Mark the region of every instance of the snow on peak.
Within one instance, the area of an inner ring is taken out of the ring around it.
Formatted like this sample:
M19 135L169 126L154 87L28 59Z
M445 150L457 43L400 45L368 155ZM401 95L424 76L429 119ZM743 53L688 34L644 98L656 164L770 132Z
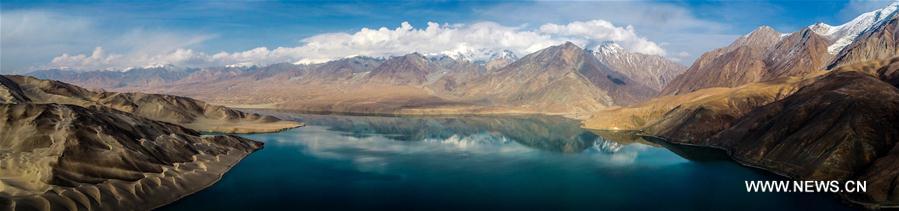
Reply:
M588 50L594 55L600 57L628 57L634 54L621 46L617 43L613 41L604 41L593 47Z
M517 60L518 58L517 54L516 54L510 50L503 50L497 53L494 53L491 59L491 60L502 59Z
M618 54L624 52L626 52L626 50L618 44L612 41L605 41L598 45L593 48L593 52L595 53L610 54Z
M241 62L243 63L239 63L227 65L224 67L229 68L247 68L251 67L256 66L256 64L249 62Z
M832 33L831 30L835 29L833 28L835 27L822 22L818 22L818 23L808 26L809 29L818 34L821 35Z
M428 57L435 57L446 56L458 61L467 61L473 63L477 63L481 64L486 63L493 60L502 59L517 60L518 56L513 51L506 49L502 50L482 48L478 49L468 48L457 48L457 49L434 54Z
M174 70L176 70L177 69L175 65L171 64L149 64L151 65L147 65L140 67L129 67L122 69L118 69L108 68L105 70L110 71L117 71L126 72L134 70L143 69L145 70L150 69Z
M828 52L833 55L837 54L844 48L850 44L861 34L867 30L880 25L896 15L899 8L899 0L897 0L886 7L862 14L854 19L848 22L838 26L832 26L822 23L809 26L814 32L831 40L834 40L834 44L828 47Z
M305 58L303 59L302 59L292 63L292 64L297 65L308 65L325 63L333 60L331 59L313 59Z
M172 68L175 66L171 64L150 64L152 65L147 65L142 68L145 69L161 69Z

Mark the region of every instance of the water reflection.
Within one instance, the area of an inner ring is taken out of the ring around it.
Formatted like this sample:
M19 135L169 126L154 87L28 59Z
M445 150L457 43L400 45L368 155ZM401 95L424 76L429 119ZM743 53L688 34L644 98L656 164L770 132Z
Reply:
M384 162L386 156L394 155L421 156L439 156L462 159L472 159L471 155L497 155L515 158L541 157L541 153L586 155L578 158L587 158L599 166L619 166L632 165L640 159L649 160L643 163L662 164L671 164L687 162L682 159L637 138L633 135L606 133L602 137L593 131L582 129L577 121L560 117L548 116L509 116L505 117L487 116L405 117L318 115L304 114L298 117L287 114L268 113L285 118L293 117L305 122L308 126L300 129L274 134L263 134L249 137L266 141L270 144L282 144L303 146L304 152L320 157L351 160L361 169L371 170L380 168L390 163ZM482 156L475 159L486 158Z
M484 117L480 116L468 117L381 117L305 115L301 119L308 124L325 126L334 131L338 131L349 136L360 138L378 136L401 141L428 141L441 140L459 142L477 142L504 143L510 140L532 148L556 152L573 153L578 153L598 145L612 146L606 140L595 134L579 127L579 122L561 117L545 116Z

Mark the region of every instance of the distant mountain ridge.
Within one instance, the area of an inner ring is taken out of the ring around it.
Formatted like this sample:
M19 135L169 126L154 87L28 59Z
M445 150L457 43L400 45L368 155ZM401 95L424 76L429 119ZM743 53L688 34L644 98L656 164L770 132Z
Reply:
M296 64L284 63L265 66L250 65L206 68L175 68L168 66L151 69L135 68L124 72L102 71L79 72L60 70L33 71L33 76L70 82L91 88L119 91L134 91L183 95L223 104L273 107L310 111L377 113L420 112L434 108L451 113L518 112L533 113L582 113L606 107L634 103L654 95L663 85L684 68L662 57L628 52L622 48L614 51L588 51L571 43L546 48L541 52L561 46L568 49L566 56L548 56L534 60L536 53L519 58L511 51L474 51L469 54L449 55L445 54L427 55L416 53L386 58L364 57L352 57L315 64ZM540 88L547 91L555 90L554 86L567 86L567 91L556 93L529 93ZM506 81L491 88L475 84L490 81ZM552 72L534 71L554 65L560 70ZM564 107L566 100L579 101L578 106ZM531 91L514 90L523 87L533 87ZM530 66L516 65L526 59ZM512 81L502 77L519 78Z

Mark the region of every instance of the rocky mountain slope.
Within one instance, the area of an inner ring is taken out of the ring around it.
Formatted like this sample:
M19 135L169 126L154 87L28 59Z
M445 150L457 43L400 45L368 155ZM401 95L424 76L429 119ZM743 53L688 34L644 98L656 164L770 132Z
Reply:
M686 67L661 56L644 54L629 52L613 42L607 42L595 47L592 51L600 62L625 75L637 82L641 83L657 91L662 89L676 77L685 71Z
M738 39L728 46L705 53L693 63L693 65L662 89L661 95L673 95L687 93L704 88L715 87L733 87L761 80L767 71L764 62L766 51L782 39L780 33L769 27L763 26Z
M883 24L888 21L896 15L897 10L899 10L899 2L895 2L890 5L883 8L868 12L862 14L844 24L837 26L833 26L823 23L818 23L808 27L817 33L834 42L828 48L828 54L835 55L839 53L847 46L851 44L863 33L864 33L870 29Z
M805 29L798 32L794 33L782 38L779 42L770 48L766 53L764 61L766 72L763 74L762 81L775 79L781 77L800 76L819 71L832 59L832 55L827 53L827 47L831 42L825 38L815 33L810 29Z
M888 18L884 19L859 35L854 42L843 48L831 63L829 67L835 67L841 65L863 62L869 60L890 58L899 54L899 11L895 11L899 6L899 2L892 4L893 11Z

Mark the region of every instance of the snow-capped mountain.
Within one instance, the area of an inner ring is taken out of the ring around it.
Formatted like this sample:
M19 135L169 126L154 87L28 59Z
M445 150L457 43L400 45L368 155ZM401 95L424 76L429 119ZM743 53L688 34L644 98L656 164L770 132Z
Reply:
M249 62L243 62L241 63L232 64L228 65L225 65L226 68L247 68L257 66L255 63Z
M191 68L181 66L177 66L172 64L155 64L151 65L147 65L142 67L130 67L122 69L113 70L111 71L126 72L140 70L168 71L185 71L191 69Z
M518 59L518 56L512 51L507 49L501 50L481 48L482 49L469 49L453 51L449 51L437 54L432 55L428 55L429 57L434 56L439 56L444 55L459 61L467 61L473 63L481 64L485 64L491 61L501 59L505 59L513 61Z
M622 73L633 79L642 83L656 90L660 90L678 75L684 72L686 67L677 63L660 56L634 53L628 51L616 43L611 41L607 41L593 47L590 51L601 62L618 72Z
M844 48L851 43L862 33L869 29L883 24L897 14L897 9L899 9L899 1L895 1L890 5L884 8L865 13L846 23L838 26L833 26L823 23L819 23L809 26L813 31L833 41L834 43L828 47L828 52L833 55L835 55Z
M621 54L622 53L626 52L626 50L622 47L616 43L612 41L605 41L591 49L594 54L599 54L612 56Z

